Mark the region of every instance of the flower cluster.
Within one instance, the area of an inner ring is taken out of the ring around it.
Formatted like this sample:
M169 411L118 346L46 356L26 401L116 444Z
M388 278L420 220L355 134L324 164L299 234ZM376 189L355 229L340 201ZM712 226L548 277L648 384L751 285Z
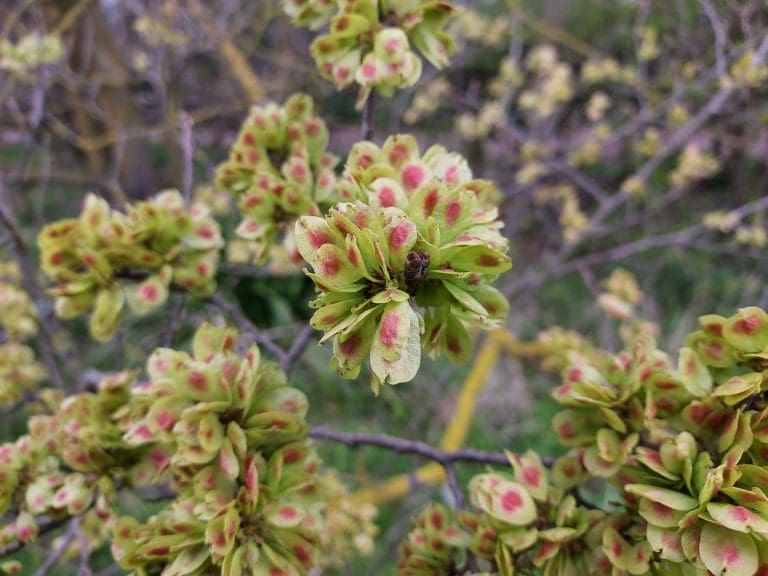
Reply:
M13 442L0 445L0 513L6 519L12 516L12 520L0 528L0 545L16 540L26 543L35 539L40 531L40 520L59 521L75 515L102 528L91 530L95 545L101 545L109 535L107 530L114 522L115 516L112 508L119 484L128 481L142 469L155 466L155 462L169 457L155 450L137 449L123 443L121 430L113 414L129 400L131 387L136 375L132 372L124 372L102 377L95 392L83 392L63 399L61 392L52 390L41 391L38 409L44 413L30 417L28 424L28 433Z
M404 0L348 0L336 3L319 0L284 0L285 9L297 24L315 29L321 28L330 20L329 30L314 41L311 52L322 75L333 81L339 89L355 83L359 84L358 105L362 106L373 89L386 96L391 96L397 89L414 85L421 75L422 63L412 46L438 69L447 65L449 56L454 50L454 42L444 28L456 9L450 1Z
M575 354L563 371L563 384L554 391L554 398L567 409L554 416L553 427L561 443L571 449L546 469L536 454L508 455L512 472L488 472L474 477L468 488L473 511L449 513L440 508L429 508L419 519L407 542L401 548L399 575L467 574L464 557L469 550L484 573L505 575L538 569L543 575L672 574L758 575L768 570L768 501L763 488L768 485L768 437L765 416L768 406L768 386L763 382L768 358L768 314L755 307L742 309L729 318L709 314L700 318L701 330L690 334L675 366L647 335L641 335L621 354ZM639 299L639 290L624 272L613 276L606 287L630 300ZM581 487L601 481L606 485L605 509L585 499Z
M507 315L507 300L489 284L511 266L494 203L494 187L488 182L473 180L465 159L434 146L421 156L415 140L408 136L392 136L381 149L368 141L356 145L350 153L346 175L360 190L363 201L339 204L324 217L310 216L300 218L296 228L297 249L314 270L309 274L320 293L311 325L325 333L321 341L333 340L333 366L346 378L356 378L365 358L369 357L374 391L382 384L395 384L411 380L419 369L422 345L434 358L444 351L455 362L467 361L472 351L472 340L466 326L494 327ZM413 306L411 300L427 311L422 316Z
M172 284L197 296L208 296L215 288L214 279L218 262L218 251L222 244L219 228L204 206L196 205L187 210L180 194L175 191L164 191L152 199L129 206L127 213L113 211L104 200L91 194L86 198L79 218L63 220L47 225L38 236L42 271L56 284L50 291L56 298L56 312L62 318L74 318L92 308L89 327L93 337L102 342L111 339L119 325L125 303L137 314L149 312L165 302Z
M296 251L293 230L297 217L308 214L319 214L321 210L350 195L344 182L338 179L334 171L338 158L326 152L329 135L325 124L322 119L314 115L314 105L310 96L296 94L289 98L283 107L273 104L254 107L241 129L227 161L219 166L216 177L217 186L236 196L243 218L236 232L239 238L248 242L256 262L260 264L271 258L273 262L289 261L295 265L302 261Z
M603 534L613 525L620 525L622 518L609 516L603 512L578 505L576 499L558 484L558 476L544 468L538 456L529 452L521 456L509 455L512 472L488 472L474 477L468 487L473 511L449 511L440 505L431 505L416 520L415 527L401 547L397 574L403 576L432 576L452 574L481 574L508 576L519 573L535 573L559 575L578 574L601 576L611 573L611 562L602 545Z
M768 345L768 314L757 308L746 308L729 318L711 315L700 318L702 329L689 335L676 368L649 338L639 338L628 350L597 365L574 363L564 371L564 383L553 394L567 409L554 417L553 426L563 444L573 448L560 464L577 483L586 476L604 477L621 488L627 510L638 513L640 530L603 536L617 552L610 560L619 570L630 561L635 544L646 538L660 566L684 562L717 574L755 574L766 551L763 535L768 524L760 488L768 477L768 439L762 432L766 401L763 386L764 355Z
M234 352L238 334L232 330L204 325L195 335L192 355L169 349L157 349L148 360L149 381L134 390L134 399L119 414L127 446L161 447L169 456L159 471L170 477L177 497L143 525L129 516L118 520L112 550L121 567L143 574L161 570L168 574L188 575L213 572L229 575L241 573L303 575L324 562L322 537L328 488L338 494L320 475L320 459L306 437L307 400L301 392L287 385L285 376L275 364L260 360L259 348L253 347L242 357ZM342 537L345 529L337 527L337 536Z

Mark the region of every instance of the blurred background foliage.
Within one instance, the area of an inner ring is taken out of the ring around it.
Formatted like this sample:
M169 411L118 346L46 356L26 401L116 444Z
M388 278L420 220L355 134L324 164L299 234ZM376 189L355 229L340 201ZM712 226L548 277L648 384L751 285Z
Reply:
M447 71L425 70L421 83L389 100L377 100L375 141L400 131L413 131L424 148L436 142L467 156L476 175L497 182L503 195L502 210L516 265L502 288L511 300L510 330L522 340L533 340L541 330L558 325L578 332L610 351L622 347L617 325L597 304L602 282L618 265L635 273L644 295L636 315L658 324L662 349L675 350L703 312L729 314L741 305L767 305L764 215L757 210L731 226L704 224L708 213L731 210L762 198L768 182L765 72L744 62L759 46L768 17L763 1L485 0L468 3L454 26L463 46ZM276 0L15 0L0 2L0 177L31 247L42 223L76 214L86 193L92 190L117 206L181 184L179 129L185 114L193 121L195 195L220 205L219 216L230 238L237 218L232 206L210 184L251 104L264 99L279 101L299 89L312 95L331 132L330 150L342 157L359 136L360 122L352 91L338 93L317 74L307 50L313 33L293 27ZM311 422L351 430L384 432L437 444L450 420L467 368L426 361L413 384L388 389L374 402L366 384L342 380L327 367L329 351L311 346L291 378L309 397ZM483 449L535 450L550 455L556 446L548 422L556 407L548 394L558 378L512 356L503 356L492 372L479 399L467 445ZM221 268L220 287L258 327L287 344L308 318L312 284L300 273L284 276L233 261ZM101 370L140 366L164 337L168 310L126 320L113 344L95 345L82 319L65 322L71 362ZM391 574L397 546L408 525L410 515L442 489L415 485L405 498L381 505L379 546L373 556L347 568L346 574ZM382 450L321 445L322 455L352 486L366 487L389 476L414 470L420 461ZM728 79L740 88L674 151L664 156L638 189L626 182L727 85ZM216 313L190 299L174 346L186 346L194 324ZM13 439L24 432L26 413L6 409L0 422L0 439ZM621 247L692 227L698 233L628 251ZM625 192L625 201L601 221L596 218L606 200ZM102 549L92 567L111 571L109 552ZM142 502L124 502L125 509L149 515L153 508ZM719 14L719 37L704 5ZM479 467L465 464L459 472L466 481ZM46 551L34 544L20 554L40 556ZM602 75L597 81L584 78L591 64ZM549 97L554 109L540 110ZM74 573L66 562L59 573Z

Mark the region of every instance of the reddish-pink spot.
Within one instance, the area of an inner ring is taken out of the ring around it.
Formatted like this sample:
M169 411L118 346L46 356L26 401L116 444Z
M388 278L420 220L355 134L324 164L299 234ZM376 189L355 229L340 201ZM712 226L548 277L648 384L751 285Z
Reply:
M407 242L411 236L412 228L408 222L404 222L393 227L389 234L389 246L392 251L400 250Z
M721 548L717 549L717 556L726 566L730 566L737 563L740 558L740 553L738 547L734 544L727 544Z
M349 77L350 73L350 69L346 67L338 67L335 71L336 76L341 80L345 80Z
M742 318L736 321L733 326L733 331L738 334L750 335L756 333L761 329L762 325L761 319L756 315L755 315Z
M287 450L283 455L283 462L287 464L294 463L299 460L301 456L301 452L298 450Z
M583 373L581 369L577 368L572 368L568 370L568 380L578 383L582 382Z
M308 239L311 246L315 249L319 249L323 244L331 243L331 239L326 233L316 230L308 230Z
M295 164L291 169L291 174L296 180L303 181L306 177L306 171L303 165Z
M202 238L211 240L215 234L213 229L209 226L205 225L200 225L196 230L196 234Z
M379 334L382 344L387 347L392 347L397 341L399 333L400 317L396 312L391 311L384 314L381 321L380 334Z
M312 560L311 554L307 550L307 549L302 546L297 544L298 545L294 545L293 550L296 557L302 564L309 564Z
M458 180L459 170L457 165L451 165L446 171L444 179L446 183L450 184L454 184Z
M439 199L439 191L436 189L431 189L426 195L424 201L424 216L426 217L432 214L437 203Z
M158 297L158 290L156 286L152 284L145 284L140 287L139 294L141 298L147 301L152 302L156 301Z
M189 374L189 382L193 388L199 391L208 391L208 384L204 374L194 371Z
M745 508L741 507L735 507L729 510L729 514L735 521L746 523L746 522L754 519L754 515Z
M346 357L350 357L356 354L360 347L362 343L362 337L359 332L354 334L348 338L344 341L339 343L339 349L342 355Z
M560 436L566 439L571 439L575 437L576 433L571 423L567 422L559 426L559 432Z
M523 478L526 483L532 486L537 486L540 484L541 476L540 471L536 468L532 466L528 466L523 468Z
M412 191L419 187L422 183L426 176L425 170L419 165L412 164L405 167L402 173L402 180L403 184L407 190Z
M368 154L361 154L358 159L358 164L361 168L366 169L372 165L374 161L373 157Z
M376 65L372 62L365 62L362 67L362 74L365 79L371 80L376 77L377 71Z
M392 165L396 167L400 165L408 156L408 148L403 144L397 144L391 149L389 156L389 160Z
M445 214L446 222L450 225L454 224L459 217L461 213L461 203L457 200L452 200L446 208Z
M331 252L325 255L319 263L320 272L323 276L332 277L338 274L341 269L342 264L339 257L336 253Z
M513 490L509 490L502 495L501 504L503 508L506 512L513 512L518 509L523 505L523 499L517 491Z
M380 190L378 195L379 201L382 207L390 207L395 205L396 201L394 191L387 187L385 187Z
M285 507L287 508L282 508L279 513L280 517L287 520L291 520L297 517L297 515L296 511L292 508L289 508Z

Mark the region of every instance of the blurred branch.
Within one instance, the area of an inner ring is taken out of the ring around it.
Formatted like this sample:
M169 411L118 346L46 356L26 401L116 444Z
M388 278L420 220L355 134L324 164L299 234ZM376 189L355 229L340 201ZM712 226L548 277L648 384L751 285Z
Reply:
M731 83L719 89L699 111L693 118L674 132L664 144L660 151L646 161L635 173L632 177L645 182L665 160L689 142L690 138L700 130L709 119L720 111L738 89ZM603 222L617 208L630 198L631 194L625 190L609 198L601 204L592 219L593 224ZM754 60L754 66L761 66L764 62L768 53L768 34L766 34L755 53Z
M81 0L70 8L64 16L57 24L52 31L53 34L59 35L63 33L75 23L83 12L93 0Z
M240 84L251 103L258 101L264 98L266 94L260 80L249 64L246 58L230 38L226 35L220 42L219 49L221 54L235 77ZM206 6L198 0L190 0L189 5L190 14L201 24L209 35L218 38L220 35L213 24L214 20L212 15Z
M264 334L234 305L225 300L222 296L215 294L207 299L215 306L227 314L237 324L241 331L251 336L254 340L272 354L285 371L288 365L288 355L284 350L268 337Z
M306 324L302 328L295 340L287 352L285 358L285 364L284 368L287 374L290 374L298 359L306 349L310 342L315 329L310 324Z
M709 0L698 0L709 20L714 35L715 43L716 69L719 77L723 77L727 74L726 63L726 58L727 34L724 25L715 8Z
M65 386L61 371L56 359L56 352L53 339L58 330L58 326L55 320L50 317L43 304L45 297L38 281L37 274L37 269L29 253L28 248L17 223L7 196L4 184L0 177L0 221L7 229L11 236L14 254L21 273L21 284L35 303L41 327L38 336L41 355L51 381L56 387L64 390Z
M182 154L182 173L181 192L186 206L189 207L191 201L193 182L193 157L194 153L193 124L191 117L185 111L179 113L178 122L180 130L180 146Z
M508 0L508 4L511 10L530 28L537 33L549 40L564 46L583 56L588 56L596 52L592 47L573 35L535 16L525 9L520 0Z
M362 112L361 129L361 139L369 141L373 140L374 131L375 93L372 90L366 101Z
M54 549L52 549L39 569L35 572L34 576L46 576L48 573L63 556L69 547L74 541L79 530L79 517L71 518L69 527L58 546Z

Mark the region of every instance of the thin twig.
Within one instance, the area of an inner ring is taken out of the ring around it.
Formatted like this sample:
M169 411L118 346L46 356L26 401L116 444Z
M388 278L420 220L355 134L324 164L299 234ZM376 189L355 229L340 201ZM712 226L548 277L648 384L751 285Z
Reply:
M413 454L435 461L445 466L460 461L505 466L510 465L506 455L499 453L482 451L473 449L464 449L453 451L445 451L420 441L405 439L384 434L366 433L352 433L342 432L326 426L312 427L308 434L312 438L340 443L353 448L366 445L384 448L398 453Z
M11 236L15 258L21 271L21 282L23 287L35 303L39 319L42 325L38 339L40 346L41 355L51 381L57 388L64 389L65 385L59 365L56 359L56 353L53 339L58 327L55 321L49 318L48 313L43 304L45 299L37 278L37 272L22 234L14 216L6 195L4 184L0 178L0 221L7 229Z
M48 573L63 556L66 551L75 539L79 524L79 518L73 518L70 523L70 525L58 547L51 552L46 558L44 562L35 573L34 576L46 576Z
M183 111L179 113L180 144L182 155L182 180L181 191L186 206L188 207L191 201L193 181L193 162L194 148L193 125L191 116Z
M462 491L459 483L454 465L450 463L443 464L446 474L447 485L451 493L453 500L453 507L458 510L464 509L464 500Z
M92 576L93 573L89 566L88 567L91 552L90 545L87 538L80 525L80 517L76 517L73 521L73 525L75 526L75 532L79 548L79 554L80 564L78 570L78 576Z
M219 295L215 294L208 299L212 304L226 313L238 326L242 331L250 335L257 343L261 345L275 357L281 367L287 365L287 355L285 351L255 327L251 321L235 306L227 301Z
M727 37L726 29L715 8L709 0L698 0L709 20L715 39L715 46L716 68L719 77L724 77L727 71L726 64L726 59Z
M361 139L369 141L373 139L375 126L374 125L375 97L375 93L371 91L366 101L362 112L361 131Z
M290 374L298 359L306 349L314 332L313 327L307 323L301 330L286 354L285 359L285 365L281 367L288 374Z
M164 347L169 348L172 346L174 338L177 332L185 310L185 301L186 299L184 294L176 294L172 296L173 301L171 314L162 341Z

